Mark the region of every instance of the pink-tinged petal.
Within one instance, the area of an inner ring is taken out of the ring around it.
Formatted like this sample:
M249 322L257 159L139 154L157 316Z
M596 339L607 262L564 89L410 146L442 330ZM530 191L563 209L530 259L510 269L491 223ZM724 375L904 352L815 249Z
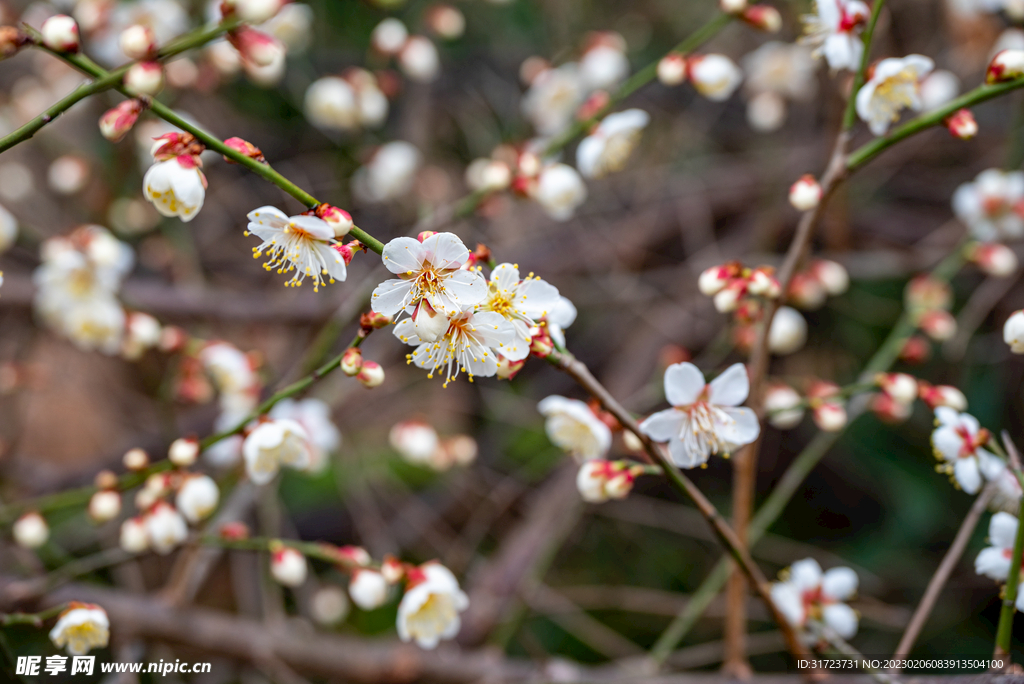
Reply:
M837 601L846 601L853 597L857 590L859 582L856 572L849 567L836 567L825 572L822 579L822 591L828 597Z
M726 418L716 416L715 422L717 431L720 437L732 447L737 447L751 443L756 440L760 432L760 424L755 412L751 409L746 407L721 409Z
M688 444L684 440L678 439L672 439L669 443L669 450L670 458L674 464L683 469L691 469L699 466L708 461L710 454L708 451L702 451Z
M671 365L666 370L664 378L664 384L666 399L672 406L687 406L697 401L705 386L704 376L696 366L691 363L685 362Z
M500 291L507 292L513 290L519 283L520 279L518 269L512 264L506 263L502 263L493 270L491 276L490 283Z
M412 281L405 281L397 279L392 279L383 282L376 287L371 297L371 309L375 312L389 316L393 316L401 311L407 303L406 299L411 296L413 285Z
M812 558L808 558L793 563L790 568L790 582L802 591L814 590L820 586L822 579L822 571L820 566L817 561Z
M385 245L382 254L382 259L385 266L393 273L401 275L420 270L424 256L424 249L420 242L414 238L400 237L392 240Z
M487 298L487 284L483 277L476 271L456 271L444 280L444 289L447 296L455 305L454 309L451 314L457 313L461 310L480 303Z
M979 421L972 415L965 413L961 413L959 417L960 424L967 428L967 429L972 435L977 433L981 428Z
M1011 564L1011 560L1004 551L1004 549L995 547L987 547L980 552L975 561L975 569L977 574L987 577L997 581L1005 581L1008 576Z
M858 618L856 612L846 604L842 603L837 603L824 606L822 613L824 623L844 639L849 639L855 636L858 628Z
M440 270L460 268L468 259L469 251L461 240L454 234L445 232L436 234L427 238L423 243L423 252L425 261L429 261L435 268Z
M996 512L990 520L989 533L989 539L994 546L1004 549L1012 549L1014 544L1018 528L1018 522L1016 517L1011 514L1004 512Z
M968 494L975 494L980 488L982 479L976 458L959 458L954 465L954 475L961 488Z
M344 281L347 276L347 268L344 260L337 250L333 249L329 244L323 243L316 243L314 247L324 260L327 273L330 277L338 281Z
M288 217L285 213L273 206L267 205L258 208L248 213L247 218L252 222L262 225L272 225L279 228L287 222Z
M790 624L796 627L802 627L806 617L800 589L786 582L772 584L771 591L771 600Z
M685 418L685 414L673 408L661 411L653 414L640 423L639 429L651 439L657 442L666 442L679 437Z
M709 403L721 406L738 406L745 401L749 393L749 378L745 366L739 362L731 366L709 384Z

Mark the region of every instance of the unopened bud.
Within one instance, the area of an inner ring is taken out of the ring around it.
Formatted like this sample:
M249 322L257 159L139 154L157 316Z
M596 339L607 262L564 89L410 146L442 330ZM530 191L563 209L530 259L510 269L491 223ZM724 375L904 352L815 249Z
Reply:
M139 24L131 26L124 30L119 37L119 44L123 53L131 60L139 60L150 56L157 50L157 41L153 30L147 26Z
M120 547L125 551L129 553L140 553L146 550L149 546L149 536L145 520L142 516L126 519L122 524L120 530L119 543Z
M748 4L747 0L719 0L719 5L722 12L729 14L739 14L748 8Z
M421 231L417 236L418 241L422 243L427 239L437 234L436 231Z
M465 29L465 18L461 11L451 5L441 4L428 9L426 15L426 24L433 33L446 40L453 40L462 36Z
M497 364L497 370L496 375L499 380L512 380L516 375L525 365L525 359L521 359L516 361L510 361L502 355L498 354L496 358Z
M43 43L46 47L56 52L77 52L80 46L80 39L78 25L72 17L61 14L50 17L44 21L40 30Z
M930 407L934 409L940 406L947 406L958 411L966 411L968 404L966 397L958 388L947 385L933 386L923 380L918 382L919 397Z
M250 531L248 527L245 523L238 521L229 521L220 525L218 532L220 537L226 540L234 541L247 539L250 535Z
M787 355L795 352L802 348L806 342L808 330L807 322L797 310L787 306L782 306L778 310L772 320L768 336L768 347L771 352L778 355Z
M883 392L874 395L871 399L871 409L879 419L884 422L894 424L901 423L907 420L912 413L912 404L898 401L888 393Z
M658 79L663 85L670 86L675 86L683 83L686 79L686 60L684 56L678 53L670 53L659 61L657 68L657 75Z
M149 458L146 452L140 448L134 448L126 452L123 458L123 463L126 468L133 471L137 471L146 468L149 464Z
M815 277L808 273L795 273L790 281L787 299L795 306L804 310L816 310L823 306L827 298L827 291L822 283Z
M968 140L974 137L978 133L979 127L971 111L967 109L960 109L945 120L945 124L951 135L956 138L963 140Z
M917 380L911 375L903 373L879 373L875 378L875 384L895 400L904 404L910 404L917 398L919 391Z
M734 311L738 308L740 299L746 294L747 288L747 284L744 280L736 279L729 283L726 287L713 296L713 302L716 309L722 313L728 313Z
M998 243L978 243L969 249L969 259L976 264L986 274L995 277L1006 277L1016 272L1018 268L1018 260L1015 252L1005 245Z
M792 185L789 192L789 201L792 206L800 211L808 211L812 210L818 206L822 197L822 190L816 179L811 174L806 174Z
M931 355L931 347L928 341L920 336L916 335L907 339L900 352L899 358L908 364L915 365L925 362Z
M909 282L905 291L905 302L908 308L915 310L948 309L952 303L952 291L949 284L925 274L914 278Z
M774 275L774 269L770 267L762 267L755 268L751 273L748 280L748 289L751 294L762 296L769 299L776 299L781 293L781 287Z
M739 86L742 80L742 72L728 57L718 54L691 56L687 61L687 75L694 88L703 96L712 101L723 101L729 98Z
M364 360L361 367L356 375L357 380L365 387L370 388L374 388L384 383L385 375L383 368L376 362Z
M429 82L434 80L440 72L440 59L437 49L429 39L421 36L412 36L405 43L398 55L398 63L405 75L414 81L423 82Z
M845 268L840 264L834 261L823 259L815 259L809 267L809 273L820 282L828 294L833 296L845 293L849 287L849 275Z
M737 262L730 262L725 264L714 266L703 271L698 279L698 288L701 293L707 296L713 296L727 286L740 272L740 264Z
M845 407L840 402L827 401L814 408L812 413L814 421L818 428L827 432L834 432L842 429L847 423L848 419Z
M1024 50L1018 49L1004 49L995 55L988 66L986 74L986 82L990 84L1012 80L1024 76Z
M371 564L372 558L366 549L362 547L353 545L347 545L336 549L339 555L347 563L359 567L366 567Z
M163 69L159 62L139 62L130 67L124 77L124 84L127 91L135 95L143 95L154 96L162 90L164 82Z
M111 490L103 490L94 493L90 499L88 506L88 514L93 521L97 523L103 523L113 519L119 515L121 510L121 497L119 493Z
M388 326L393 321L389 316L375 312L368 312L362 314L360 318L360 324L361 328L369 330L372 329L379 329Z
M384 604L387 599L388 582L381 573L370 569L357 569L352 575L349 587L349 594L355 604L364 610L373 610Z
M399 560L392 556L388 555L384 559L381 565L381 573L388 584L395 584L403 578L405 574L405 566Z
M408 38L408 31L403 23L398 18L386 18L372 30L370 38L371 44L373 48L384 55L395 55L402 49Z
M776 33L782 29L782 19L781 15L777 9L768 5L760 4L749 7L743 11L741 17L744 22L757 29L769 33Z
M272 551L270 568L272 577L280 584L290 587L298 587L305 582L308 572L308 567L305 557L298 551L289 547L283 547Z
M940 342L945 341L951 338L956 334L957 328L956 319L947 311L940 309L935 309L925 312L919 319L918 324L921 330L932 339Z
M765 397L764 409L769 423L777 429L784 430L796 427L804 417L804 410L802 397L790 386L783 384L774 384L768 387Z
M20 547L32 549L40 547L49 539L49 528L43 517L38 512L30 512L21 516L12 526L12 533L15 541Z
M322 203L315 208L315 215L323 220L334 230L335 238L340 238L348 234L354 226L354 223L351 216L347 211L326 203Z
M363 363L361 350L356 347L349 347L344 353L340 364L340 368L344 374L351 377L357 375L362 367Z
M1018 354L1024 354L1024 310L1014 312L1009 318L1004 325L1003 334L1005 343L1010 346L1011 352Z
M195 463L200 450L200 446L198 440L193 437L175 439L169 447L168 458L176 467L188 467Z
M225 145L242 155L264 164L266 160L260 149L251 143L239 137L231 137L223 141ZM223 157L226 162L233 164L238 163L226 155Z
M532 335L531 339L530 350L532 355L539 358L545 358L551 354L555 349L553 341L545 328L536 328L531 330Z
M113 489L117 488L119 484L119 480L116 474L107 468L98 472L94 478L93 483L97 489Z
M258 67L268 67L280 60L284 53L284 46L274 38L266 34L246 26L243 26L230 32L228 38L244 60Z
M20 49L31 41L27 34L13 26L0 26L0 58L7 58L12 56L17 53Z

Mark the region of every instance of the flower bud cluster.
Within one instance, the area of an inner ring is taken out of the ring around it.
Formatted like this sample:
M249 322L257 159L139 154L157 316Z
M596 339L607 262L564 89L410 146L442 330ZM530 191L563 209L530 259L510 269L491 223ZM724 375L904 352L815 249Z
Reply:
M622 499L627 497L632 488L637 477L645 472L644 466L628 461L612 461L599 459L585 461L579 468L576 482L578 491L585 502L602 503L612 499Z
M952 291L948 284L929 275L925 274L913 278L908 284L905 291L905 302L908 312L919 329L932 340L941 342L949 339L955 335L957 330L956 320L949 311L953 302Z
M400 422L394 425L389 432L389 442L404 460L417 465L429 467L437 471L445 471L455 466L466 466L474 461L478 452L477 443L472 437L462 434L441 438L430 424L420 418Z

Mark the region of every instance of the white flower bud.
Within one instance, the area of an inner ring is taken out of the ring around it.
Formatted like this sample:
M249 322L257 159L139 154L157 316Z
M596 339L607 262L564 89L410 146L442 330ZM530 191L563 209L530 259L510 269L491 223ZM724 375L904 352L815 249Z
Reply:
M124 78L125 89L133 94L154 96L162 90L164 81L162 64L156 62L138 62L130 67Z
M357 569L353 574L349 586L349 593L354 603L362 609L368 611L378 608L386 602L388 585L383 575L378 571L367 569Z
M408 39L398 55L399 65L404 73L412 80L425 83L435 80L440 72L440 57L432 41L422 36L413 36Z
M809 211L817 207L822 197L822 190L816 179L812 176L808 174L803 176L791 186L789 194L789 201L792 206L800 211Z
M14 539L18 546L31 549L37 548L46 543L49 538L49 529L47 523L39 513L29 512L20 517L12 526L12 532Z
M806 342L808 330L806 320L797 310L787 306L782 306L777 311L772 321L768 337L768 345L771 352L780 355L787 355L795 352L802 348Z
M986 82L994 83L1012 80L1024 75L1024 50L1018 49L1008 49L998 52L992 59L987 69Z
M234 8L239 18L246 22L253 24L261 24L275 17L285 4L287 0L233 0Z
M152 54L157 49L157 42L153 30L147 26L141 25L133 25L123 31L119 38L119 44L123 53L131 60L139 60Z
M723 101L729 98L739 86L742 80L742 72L727 56L716 54L691 57L688 62L688 72L692 83L698 92L709 100L716 101Z
M840 264L834 261L824 259L814 260L810 268L812 274L822 285L828 294L833 296L845 293L849 287L849 275L845 268Z
M307 562L303 554L289 546L272 551L270 570L275 581L285 586L298 587L305 582L308 572Z
M178 491L175 501L176 507L187 520L194 524L206 518L214 512L219 502L219 490L213 479L206 475L190 475L184 481Z
M1009 345L1012 352L1016 354L1024 354L1024 310L1016 312L1009 317L1004 325L1003 334L1005 343Z
M175 466L182 467L188 467L195 463L201 447L195 438L178 438L169 446L168 458Z
M721 11L728 14L738 14L746 9L748 5L747 0L720 0L719 3Z
M45 46L57 52L73 52L78 50L80 46L80 39L78 25L72 17L60 14L48 18L42 25L40 32Z
M121 524L119 543L120 547L127 552L135 554L143 552L149 547L149 539L146 524L144 518L140 517L134 517L126 520Z
M154 551L161 555L166 555L186 539L188 532L185 520L177 510L168 504L162 502L156 504L145 517L146 531L151 545Z
M683 55L676 53L670 53L661 59L658 64L657 71L658 80L664 85L669 86L675 86L683 83L686 79L686 61Z
M356 375L357 380L367 388L374 388L384 383L385 375L383 368L377 363L372 361L364 360L362 365L359 371Z
M118 492L110 490L102 490L94 493L89 502L88 507L88 513L91 519L97 523L103 523L115 518L120 514L121 508L121 496Z
M398 53L405 44L408 38L408 32L404 24L398 19L391 17L384 20L373 29L370 38L373 48L386 55L393 55Z
M350 607L347 595L340 587L332 585L322 586L313 596L310 606L313 619L320 625L329 626L337 624L344 620L348 613Z
M976 245L971 252L971 260L975 262L982 271L993 277L1008 277L1017 271L1019 263L1016 254L1008 246L998 243L985 243Z
M818 428L827 432L834 432L842 429L846 424L848 419L846 409L841 403L835 402L826 402L813 409L813 419Z
M911 375L904 373L887 373L885 374L879 374L876 378L876 384L896 401L902 404L910 404L918 397L918 384L916 379Z
M732 278L732 274L722 265L711 267L703 271L698 279L698 288L701 293L707 296L713 296L723 289L729 282Z
M740 299L745 292L746 285L741 281L733 281L726 287L717 293L712 300L716 310L722 313L728 313L734 311L738 308Z
M777 384L769 387L766 394L764 407L769 423L774 427L781 430L794 428L800 423L804 415L801 396L792 387L782 384Z
M590 460L582 464L578 472L576 483L579 492L584 501L595 503L601 503L607 501L608 497L605 491L605 473L608 462L601 460Z

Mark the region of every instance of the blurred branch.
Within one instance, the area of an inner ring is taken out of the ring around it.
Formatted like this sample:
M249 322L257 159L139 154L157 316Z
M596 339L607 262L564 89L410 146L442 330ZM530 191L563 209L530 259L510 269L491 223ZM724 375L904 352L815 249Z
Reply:
M1013 631L1013 622L1016 611L1016 603L1019 587L1021 564L1024 552L1024 498L1022 496L1017 517L1018 523L1000 615L993 657L997 658L1004 657L1009 661L1009 657ZM1010 461L1009 465L1024 488L1024 476L1018 451L1008 432L1004 431L1002 437Z

